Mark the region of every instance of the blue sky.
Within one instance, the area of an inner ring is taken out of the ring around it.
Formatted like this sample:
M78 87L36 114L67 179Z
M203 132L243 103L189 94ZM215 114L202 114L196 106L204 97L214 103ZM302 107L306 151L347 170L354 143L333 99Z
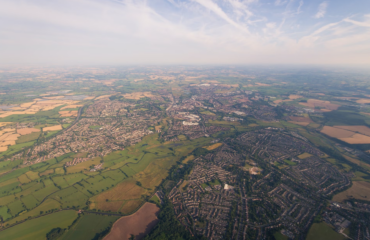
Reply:
M16 65L131 64L314 64L345 65L370 65L370 0L329 0L323 1L309 0L175 0L0 0L0 65Z

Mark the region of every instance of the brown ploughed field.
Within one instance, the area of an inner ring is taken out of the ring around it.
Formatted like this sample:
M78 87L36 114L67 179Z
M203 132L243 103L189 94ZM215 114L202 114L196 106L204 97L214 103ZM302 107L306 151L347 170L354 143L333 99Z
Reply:
M158 214L160 209L154 204L150 203L145 203L137 212L129 216L122 217L115 222L110 232L103 240L128 240L132 234L134 235L136 240L143 239L145 235L149 233L150 231L158 222L157 214Z

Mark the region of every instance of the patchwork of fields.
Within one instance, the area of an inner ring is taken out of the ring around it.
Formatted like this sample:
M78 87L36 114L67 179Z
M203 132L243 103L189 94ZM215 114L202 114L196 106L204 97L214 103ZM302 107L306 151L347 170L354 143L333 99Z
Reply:
M90 209L95 211L118 212L122 214L130 214L135 211L154 193L156 188L168 174L169 168L184 156L186 156L200 144L206 145L211 139L203 138L178 144L171 143L164 146L158 143L158 134L153 134L145 137L143 141L122 151L114 152L104 157L104 159L98 158L65 168L64 164L80 154L72 153L27 167L20 168L0 177L0 201L3 205L0 209L4 222L4 226L9 226L18 222L60 209ZM21 162L2 162L0 168L5 172ZM90 172L91 166L98 164L102 161L104 169L98 172Z

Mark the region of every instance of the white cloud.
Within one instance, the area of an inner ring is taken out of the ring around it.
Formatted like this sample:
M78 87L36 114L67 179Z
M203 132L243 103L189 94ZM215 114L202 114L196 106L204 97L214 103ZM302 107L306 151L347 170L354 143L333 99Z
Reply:
M297 9L297 12L295 13L300 14L301 13L301 9L304 3L303 0L301 0L299 3L299 5Z
M300 24L299 32L291 26L297 26L297 13L304 11L303 1L289 1L284 12L259 11L256 7L262 5L262 1L246 0L195 0L187 1L167 0L167 5L174 8L173 12L158 10L146 0L129 0L111 1L89 0L1 0L0 16L5 24L0 24L0 64L18 63L63 64L207 64L287 63L329 63L341 61L351 63L370 63L370 42L361 40L370 40L370 15L359 17L349 17L332 22L316 23L319 25L308 25ZM343 47L338 51L337 46Z
M323 18L325 16L327 7L328 7L328 3L327 2L323 2L319 5L318 10L318 11L314 16L314 18L318 18L316 19Z

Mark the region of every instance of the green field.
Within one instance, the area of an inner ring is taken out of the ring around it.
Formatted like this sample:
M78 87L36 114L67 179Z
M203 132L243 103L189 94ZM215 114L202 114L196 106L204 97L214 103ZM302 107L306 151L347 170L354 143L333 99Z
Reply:
M77 216L77 212L72 210L62 211L38 218L30 220L10 228L0 232L0 239L15 240L15 239L19 240L40 239L45 239L47 234L51 229L59 227L62 228L67 228L75 220Z
M314 223L311 227L308 233L306 240L345 240L346 238L342 235L334 231L334 229L326 223L322 222L323 223Z
M274 233L273 235L275 239L276 240L288 240L288 237L285 236L279 232Z
M160 199L155 195L153 195L153 196L150 200L158 204L160 204Z
M77 222L77 223L73 225L73 227L63 234L63 236L59 239L62 240L68 240L72 239L85 240L90 240L94 238L95 234L100 232L111 226L119 217L117 216L109 216L93 214L85 214L80 217L80 218Z
M294 166L298 164L289 160L284 160L285 163L291 166Z

